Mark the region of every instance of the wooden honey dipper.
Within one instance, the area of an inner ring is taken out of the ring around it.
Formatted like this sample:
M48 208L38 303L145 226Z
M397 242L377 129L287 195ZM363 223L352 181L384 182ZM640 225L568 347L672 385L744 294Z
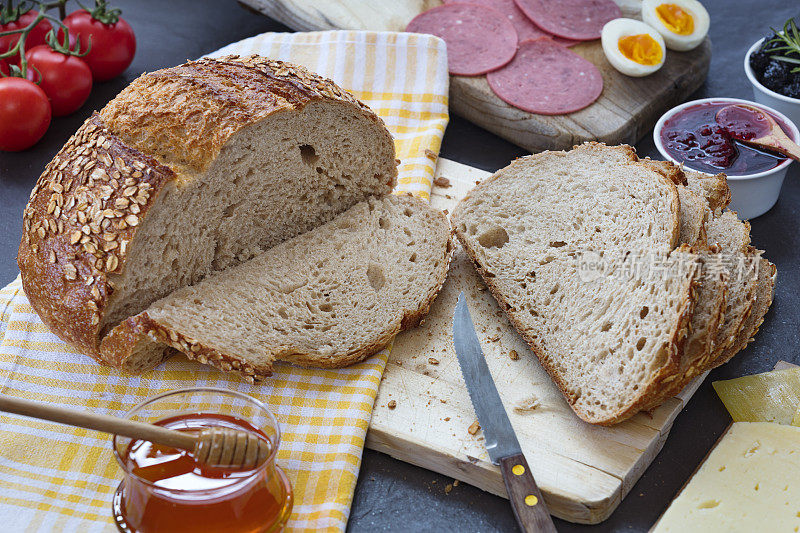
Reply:
M183 432L151 424L100 414L77 411L52 405L8 396L0 394L0 411L27 416L152 442L190 451L197 461L208 466L249 469L262 464L270 454L271 448L269 442L247 431L221 427L212 427L203 429L198 433Z

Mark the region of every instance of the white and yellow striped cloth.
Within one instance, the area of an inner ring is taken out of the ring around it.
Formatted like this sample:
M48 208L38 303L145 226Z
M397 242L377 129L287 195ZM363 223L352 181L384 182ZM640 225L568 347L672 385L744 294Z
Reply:
M279 421L284 434L277 462L286 470L294 486L295 503L288 530L342 530L346 525L372 408L387 357L386 350L360 364L339 370L304 369L278 364L273 379L255 386L178 356L143 376L131 377L100 365L71 349L46 329L27 301L18 278L0 292L0 393L119 416L141 401L160 392L195 385L224 387L249 394L269 404ZM336 81L379 113L394 136L400 165L399 189L429 198L436 156L447 122L448 77L444 42L434 37L402 33L341 31L290 34L268 33L228 46L212 55L256 53L274 58L300 63ZM0 531L114 531L110 499L122 475L112 456L109 438L102 434L10 415L0 415Z

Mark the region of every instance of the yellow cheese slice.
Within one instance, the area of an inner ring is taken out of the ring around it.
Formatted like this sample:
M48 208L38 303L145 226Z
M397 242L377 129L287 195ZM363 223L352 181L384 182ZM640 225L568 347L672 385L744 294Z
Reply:
M652 531L656 533L674 532L678 533L789 532L800 532L800 427L760 422L740 422L734 424L710 454L702 466L670 506Z
M735 422L776 422L782 424L790 424L800 402L800 367L788 369L776 370L759 374L743 376L735 379L714 382L713 386Z

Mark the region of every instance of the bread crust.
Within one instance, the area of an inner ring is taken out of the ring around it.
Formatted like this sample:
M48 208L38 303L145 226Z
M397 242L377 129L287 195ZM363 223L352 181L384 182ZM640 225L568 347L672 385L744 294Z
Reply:
M174 177L174 173L151 157L125 144L109 131L98 115L94 114L79 129L46 167L33 190L28 204L23 212L23 234L17 258L24 290L30 302L45 324L61 339L91 356L98 358L101 318L114 287L108 279L124 267L128 244L133 238L141 217L145 216L160 188Z
M215 160L230 137L238 131L277 112L299 110L310 102L325 100L358 107L369 120L382 122L372 110L328 79L322 77L301 66L254 55L245 57L233 55L215 59L203 59L141 75L104 107L100 114L110 129L128 144L155 157L160 161L185 174L201 173ZM382 128L390 140L390 134Z
M168 183L185 181L208 168L234 133L275 113L299 110L310 102L322 100L358 108L365 118L380 124L379 130L388 143L394 142L379 117L364 104L328 80L300 66L256 56L228 56L217 60L205 59L143 75L82 125L44 170L23 213L23 235L17 258L24 290L43 322L60 338L81 351L103 362L100 345L104 332L105 310L114 291L114 277L124 271L128 246L142 218ZM387 182L387 191L394 187L397 169Z

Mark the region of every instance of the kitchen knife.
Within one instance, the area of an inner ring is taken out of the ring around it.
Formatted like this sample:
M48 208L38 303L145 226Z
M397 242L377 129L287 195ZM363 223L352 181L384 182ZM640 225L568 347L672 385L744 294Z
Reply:
M531 473L483 355L466 302L465 294L461 292L454 312L453 331L455 350L470 397L485 438L485 446L494 465L499 465L512 507L518 523L524 532L555 532L556 530L540 492Z

